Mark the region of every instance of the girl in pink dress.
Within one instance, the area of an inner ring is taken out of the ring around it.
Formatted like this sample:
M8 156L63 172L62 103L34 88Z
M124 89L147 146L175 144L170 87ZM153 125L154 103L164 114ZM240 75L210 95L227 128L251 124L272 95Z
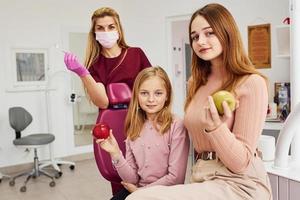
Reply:
M118 173L123 180L122 184L126 189L116 194L112 199L125 199L127 195L141 188L145 188L156 185L163 185L167 186L184 183L189 149L189 140L183 121L171 114L172 90L170 81L165 71L159 67L153 67L145 69L139 73L134 83L133 93L125 123L125 132L127 133L126 146L126 157L124 158L114 137L111 130L109 139L100 139L95 141L105 150L111 155L112 161Z

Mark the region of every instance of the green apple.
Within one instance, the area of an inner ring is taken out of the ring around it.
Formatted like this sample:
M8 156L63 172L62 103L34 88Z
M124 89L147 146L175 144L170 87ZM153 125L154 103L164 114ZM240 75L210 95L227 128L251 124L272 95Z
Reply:
M212 95L212 97L213 99L219 114L222 115L224 114L224 112L222 104L223 101L226 101L228 105L232 112L233 111L234 111L236 104L236 102L234 96L229 92L225 90L220 90Z

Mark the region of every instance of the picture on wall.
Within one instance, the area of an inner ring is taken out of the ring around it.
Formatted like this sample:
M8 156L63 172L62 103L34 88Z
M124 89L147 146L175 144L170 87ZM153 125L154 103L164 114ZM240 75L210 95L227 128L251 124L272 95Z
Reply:
M33 87L38 87L42 85L44 86L46 82L46 75L48 68L48 58L47 49L39 48L12 48L12 56L11 79L11 88L33 89Z
M256 68L271 68L271 33L270 24L260 24L262 25L258 25L248 26L248 51L249 57L252 63L254 64Z
M16 70L16 77L18 82L27 81L45 81L45 53L41 52L27 52L21 51L19 52L15 52Z

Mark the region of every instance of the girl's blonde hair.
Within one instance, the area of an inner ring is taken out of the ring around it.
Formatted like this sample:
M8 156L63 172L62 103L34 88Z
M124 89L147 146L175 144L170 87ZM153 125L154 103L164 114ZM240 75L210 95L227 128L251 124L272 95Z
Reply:
M257 74L263 77L267 82L267 78L257 71L251 62L246 53L243 47L241 36L237 26L233 17L230 13L226 8L219 4L211 3L198 10L192 15L189 25L189 38L190 46L192 47L191 29L191 25L193 21L197 16L201 16L205 18L213 30L215 34L219 40L223 48L223 52L222 56L223 60L223 65L228 73L228 78L219 89L225 89L223 90L233 91L237 86L240 81L246 75ZM185 111L199 87L207 83L208 77L211 72L211 65L210 61L203 60L197 56L193 50L192 54L191 73L191 77L189 83L188 92L185 104Z
M104 8L97 9L93 14L91 18L91 27L88 36L88 37L85 60L84 64L88 69L97 59L102 49L102 47L97 41L95 35L95 31L96 21L98 18L102 18L108 16L113 18L117 28L117 30L119 34L119 38L117 42L120 47L122 48L126 48L130 47L126 44L124 37L124 34L119 15L116 11L111 8L107 7L102 7Z
M139 106L138 96L141 85L147 80L153 77L159 77L163 83L165 87L167 94L167 99L164 106L157 114L154 120L154 125L156 129L162 134L166 133L170 129L173 119L171 111L172 95L172 86L167 74L161 67L157 66L158 67L151 67L143 69L138 75L135 80L132 93L132 98L129 107L125 122L125 132L127 133L127 137L131 140L135 140L139 136L145 122L147 120L145 111L141 110Z

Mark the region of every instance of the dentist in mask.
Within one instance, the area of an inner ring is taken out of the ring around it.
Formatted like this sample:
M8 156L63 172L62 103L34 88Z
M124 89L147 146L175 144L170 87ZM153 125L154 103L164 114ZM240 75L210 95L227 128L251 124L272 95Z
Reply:
M142 49L137 47L130 47L126 44L123 31L118 13L111 8L106 7L95 10L91 18L91 28L89 32L86 52L86 56L84 64L81 64L73 53L67 52L65 53L64 60L67 69L75 73L80 77L91 100L95 105L101 109L108 108L109 102L106 92L106 87L109 83L122 82L127 84L132 89L134 81L138 73L143 69L152 65L150 63Z

